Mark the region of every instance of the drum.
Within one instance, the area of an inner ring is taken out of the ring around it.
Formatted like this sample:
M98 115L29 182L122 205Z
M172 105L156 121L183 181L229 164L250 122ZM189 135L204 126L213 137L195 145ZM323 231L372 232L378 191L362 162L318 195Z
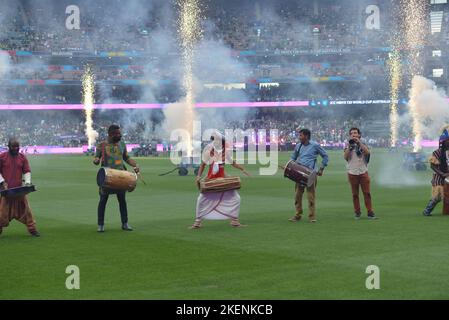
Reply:
M99 187L110 190L121 191L127 191L132 192L136 188L137 182L137 175L133 172L123 170L119 170L103 167L98 171L97 178L97 183Z
M240 177L227 177L223 178L219 178L201 181L200 184L200 192L203 193L207 193L222 192L239 189L241 188L241 182Z
M7 189L0 192L1 196L3 196L9 198L15 198L22 197L29 193L36 191L34 184L29 186L25 186Z
M449 215L449 179L447 178L445 180L444 187L444 191L443 208L443 215Z
M316 175L317 175L315 171L311 169L299 164L292 160L290 160L285 167L284 172L284 176L297 183L303 186L311 187L315 183L316 179Z

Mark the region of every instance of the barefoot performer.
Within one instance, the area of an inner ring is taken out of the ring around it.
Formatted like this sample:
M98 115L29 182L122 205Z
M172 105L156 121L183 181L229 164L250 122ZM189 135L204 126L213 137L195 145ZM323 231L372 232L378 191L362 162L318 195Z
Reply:
M249 174L242 165L237 164L232 157L232 147L226 143L225 138L218 132L214 132L210 139L213 141L204 148L202 161L196 179L198 189L204 183L213 185L215 182L219 185L226 184L226 179L233 180L230 184L235 184L236 179L239 186L239 178L227 178L225 172L225 163L231 164L235 168L241 170L245 175L249 176ZM234 189L218 192L205 192L203 189L198 197L196 209L196 218L194 224L190 227L193 229L200 228L203 219L219 220L230 219L231 226L236 227L244 226L239 222L240 200L240 194ZM201 178L204 170L207 164L209 164L208 174L203 182Z

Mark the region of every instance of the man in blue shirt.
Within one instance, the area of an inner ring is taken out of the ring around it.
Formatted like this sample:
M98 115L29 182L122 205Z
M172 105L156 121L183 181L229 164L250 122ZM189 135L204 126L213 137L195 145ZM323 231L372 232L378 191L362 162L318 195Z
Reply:
M311 169L317 170L317 176L322 176L324 169L328 163L328 156L325 150L316 142L310 141L311 133L309 129L301 129L299 138L300 142L296 147L291 157L292 160ZM316 222L315 201L315 196L316 182L310 187L305 187L297 183L295 187L295 202L296 214L288 221L295 222L301 220L303 211L302 204L302 199L305 189L307 189L307 193L309 213L309 221L313 223ZM317 158L319 154L323 160L318 170L317 169Z

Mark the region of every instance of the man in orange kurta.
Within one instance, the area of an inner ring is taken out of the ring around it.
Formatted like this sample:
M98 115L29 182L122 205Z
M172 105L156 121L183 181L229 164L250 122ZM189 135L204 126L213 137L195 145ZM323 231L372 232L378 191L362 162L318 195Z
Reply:
M20 148L19 142L15 139L11 139L8 143L8 151L0 154L0 190L2 190L19 187L23 185L23 180L25 181L25 185L31 185L31 172L28 160L25 155L19 152ZM29 205L26 196L23 196L11 198L2 196L0 199L0 235L2 232L4 227L7 227L12 220L17 220L25 225L32 236L38 237L40 235L36 228L36 224Z

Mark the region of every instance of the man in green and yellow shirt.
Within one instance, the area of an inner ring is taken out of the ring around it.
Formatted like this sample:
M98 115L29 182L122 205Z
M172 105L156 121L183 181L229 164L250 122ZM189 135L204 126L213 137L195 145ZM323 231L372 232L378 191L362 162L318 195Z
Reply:
M93 163L98 166L101 162L102 167L106 167L118 170L126 170L124 162L132 166L135 172L139 174L139 169L136 162L129 157L125 144L121 139L122 137L120 127L117 125L111 125L108 129L108 139L98 144L96 148L96 154ZM100 200L98 206L98 232L104 232L104 219L106 206L109 196L109 192L101 187L100 189ZM126 191L116 192L119 203L120 212L122 225L122 229L126 231L130 231L134 230L128 225L128 218L126 198L125 197Z

